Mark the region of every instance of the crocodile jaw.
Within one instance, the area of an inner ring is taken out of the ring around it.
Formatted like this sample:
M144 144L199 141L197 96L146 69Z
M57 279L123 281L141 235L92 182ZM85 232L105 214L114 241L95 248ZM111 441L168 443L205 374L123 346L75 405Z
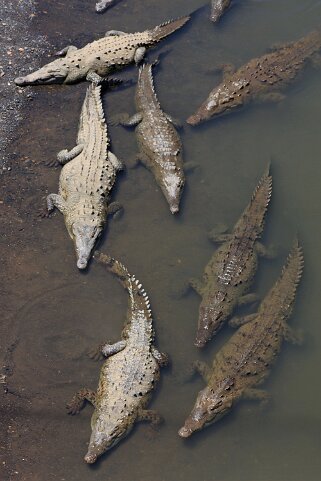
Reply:
M200 306L199 313L198 328L195 341L195 346L200 348L204 347L207 342L218 332L227 316L223 311L223 306L218 305L216 306Z
M85 269L91 256L91 254L100 235L103 229L101 226L91 225L85 224L78 222L73 224L72 228L71 235L74 241L77 258L77 267L80 269Z
M68 75L68 66L65 59L57 59L57 60L24 77L19 77L15 79L15 83L20 86L33 85L44 84L63 83Z

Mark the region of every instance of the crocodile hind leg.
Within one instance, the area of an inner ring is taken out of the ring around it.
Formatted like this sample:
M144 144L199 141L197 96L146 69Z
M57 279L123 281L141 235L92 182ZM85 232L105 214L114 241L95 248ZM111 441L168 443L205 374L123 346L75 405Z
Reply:
M169 363L169 359L168 355L159 351L153 346L152 345L151 352L152 354L158 363L160 367L166 367Z
M95 406L96 400L96 393L93 391L89 389L85 388L83 388L75 394L71 400L67 405L66 407L68 411L68 414L74 415L79 413L80 411L84 406L86 400L88 401Z
M138 112L131 117L126 113L119 114L114 116L111 118L109 123L112 125L121 125L125 127L135 127L141 122L143 118L143 114L140 112Z
M138 411L138 415L137 420L140 421L145 421L150 422L152 427L156 427L160 425L163 421L163 419L161 415L155 410L149 410L141 409Z
M303 334L301 330L296 331L292 328L286 324L284 328L284 338L286 341L296 345L301 345L303 342Z
M189 278L189 284L192 288L194 290L201 296L203 295L204 290L204 286L203 282L195 278L191 278L190 280Z
M56 206L56 208L58 208L61 213L64 213L66 210L66 204L63 198L58 194L49 194L47 197L47 207L48 213L52 212Z
M57 159L60 164L64 165L71 160L72 160L76 157L82 152L84 148L84 144L78 144L73 148L69 151L66 149L61 150L57 155Z
M134 59L136 65L139 65L143 60L147 49L145 48L147 47L138 47L135 52Z
M75 46L71 45L69 46L67 46L62 49L54 54L56 56L60 57L64 57L64 56L68 57L69 54L79 49Z
M109 357L123 350L126 346L126 341L122 340L112 344L107 343L103 343L98 346L98 348L91 350L93 351L88 352L88 356L92 359L96 361Z
M112 164L114 167L116 171L123 170L124 167L122 162L118 159L116 155L109 151L108 152L108 159Z

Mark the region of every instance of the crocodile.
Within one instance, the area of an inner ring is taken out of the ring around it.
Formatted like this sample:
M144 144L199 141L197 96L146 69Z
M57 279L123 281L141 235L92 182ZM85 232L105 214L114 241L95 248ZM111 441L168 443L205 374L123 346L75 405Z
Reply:
M100 1L96 3L95 9L97 13L101 13L105 12L108 8L115 4L117 0L100 0Z
M287 323L292 311L297 289L303 270L303 255L301 247L295 242L280 276L260 305L257 313L234 319L234 326L241 326L217 354L211 367L201 361L196 361L193 366L194 370L200 373L207 385L198 395L193 410L186 420L183 427L178 431L181 437L186 438L195 432L202 429L218 420L230 410L242 398L255 399L263 401L269 398L268 392L257 388L266 378L281 348L283 340L301 343L300 334L296 333Z
M153 82L152 65L144 64L139 71L139 76L136 94L136 105L137 113L129 119L128 114L121 114L114 118L114 122L128 127L136 126L136 132L139 149L139 153L135 159L143 163L152 172L166 199L169 205L171 213L176 214L179 210L180 200L185 182L185 178L183 169L182 148L182 144L179 136L175 128L178 124L176 120L162 110L156 95Z
M265 214L270 201L272 190L272 179L268 167L253 194L250 202L234 227L232 233L222 234L210 233L210 237L215 243L223 243L214 253L205 269L202 282L196 279L190 279L190 285L202 298L199 310L198 328L195 343L196 347L203 347L222 327L237 305L242 305L256 301L257 297L255 293L247 293L250 287L257 268L258 255L269 257L270 253L258 240L263 231Z
M272 52L251 60L237 70L231 65L222 66L223 72L223 81L211 91L208 97L193 115L187 119L187 124L196 125L217 115L228 112L244 105L255 99L277 101L282 99L284 95L279 91L297 76L306 64L308 59L319 59L318 51L321 47L321 35L319 31L314 31L297 41L275 47Z
M232 0L212 0L211 3L211 12L210 19L215 23L219 21L226 10L230 7L231 1Z
M77 414L82 408L86 399L95 407L91 422L92 431L87 453L84 458L87 463L91 464L95 462L97 458L110 449L127 436L134 426L136 421L150 421L154 427L163 420L156 411L145 409L160 375L160 367L165 366L168 361L167 355L159 352L154 346L154 334L149 299L141 284L121 263L109 256L97 252L93 255L97 261L105 266L108 270L116 275L129 294L129 305L126 323L121 340L113 344L106 343L100 347L101 353L107 358L102 366L97 392L82 388L73 398L67 406L69 414Z
M57 83L64 84L72 84L85 79L92 81L100 81L102 76L106 76L113 71L124 67L132 63L139 64L143 59L147 49L153 46L182 27L189 19L190 19L190 15L175 20L171 20L151 29L135 33L126 33L115 30L106 31L105 37L88 44L82 48L78 49L74 46L67 46L56 54L63 57L55 60L44 66L38 70L23 77L19 77L15 79L15 83L20 86Z
M70 236L74 241L77 258L77 268L82 269L86 268L89 258L97 240L101 234L106 223L108 214L116 211L120 206L116 203L111 203L108 207L108 197L114 184L117 172L122 169L122 164L119 160L109 149L109 142L106 123L101 100L101 85L89 84L81 113L77 141L77 145L69 151L65 149L58 153L57 158L60 163L64 165L61 172L59 182L59 193L47 195L47 208L50 213L56 206L64 216L67 229Z

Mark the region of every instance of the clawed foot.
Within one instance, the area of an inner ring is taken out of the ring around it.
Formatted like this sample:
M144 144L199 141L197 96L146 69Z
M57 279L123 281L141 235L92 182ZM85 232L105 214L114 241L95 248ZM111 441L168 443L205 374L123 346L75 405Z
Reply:
M42 207L44 208L40 208L38 212L37 217L41 219L47 219L51 217L52 211L48 211L47 207Z
M87 354L89 358L97 362L98 361L100 361L104 359L104 357L102 353L102 348L105 343L103 344L101 344L97 347L90 350Z
M45 166L51 168L56 168L61 164L56 160L58 159L53 159L55 160L50 160L46 162L45 161Z

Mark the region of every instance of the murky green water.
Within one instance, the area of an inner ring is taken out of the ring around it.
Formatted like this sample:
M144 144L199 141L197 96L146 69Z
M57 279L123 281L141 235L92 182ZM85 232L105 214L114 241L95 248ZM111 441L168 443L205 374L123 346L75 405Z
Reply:
M166 419L158 434L150 438L147 426L138 424L131 436L90 468L82 460L90 434L91 406L74 418L66 416L64 405L79 387L96 388L100 365L86 358L87 349L107 339L118 340L126 313L127 296L112 276L93 263L86 275L77 272L73 249L60 214L33 227L36 235L24 262L26 285L13 284L12 289L22 289L28 302L25 308L16 312L20 342L14 355L15 369L12 384L31 390L32 396L18 419L22 428L12 445L21 480L102 481L150 481L316 481L320 480L321 394L319 370L321 363L320 243L321 233L321 95L320 72L309 66L297 81L286 90L286 100L278 104L255 105L197 128L185 127L182 134L186 161L198 162L199 168L188 176L180 216L172 216L151 174L142 167L120 175L114 198L125 206L125 214L119 221L112 220L100 247L122 261L139 278L150 295L159 347L170 354L173 367L165 372L152 404ZM194 293L180 300L171 295L189 276L200 276L214 248L207 239L206 232L219 222L233 226L271 158L274 189L264 237L265 242L279 245L279 257L274 261L261 261L256 283L259 293L265 293L276 278L297 232L304 248L306 266L291 325L305 329L306 337L302 348L285 345L266 385L273 398L270 406L262 409L255 403L244 402L223 420L185 442L178 437L177 431L191 408L202 381L198 379L186 384L183 380L190 363L197 358L209 360L231 333L227 328L201 353L193 346L199 301ZM231 62L240 65L252 57L263 54L271 45L297 39L321 24L321 2L316 0L237 0L218 28L210 23L204 10L181 32L163 44L152 56L162 49L172 49L155 73L156 88L163 108L175 117L186 119L219 80L219 75L207 72L218 64ZM82 45L112 28L129 31L140 30L193 10L204 3L196 0L124 0L103 15L94 14L94 0L79 1L41 2L42 13L37 25L57 48L73 43ZM19 147L36 162L53 159L57 151L74 146L79 114L86 85L38 88ZM124 110L134 113L134 87L105 93L104 102L106 117ZM135 134L118 128L110 128L113 150L124 162L136 152ZM49 170L42 179L44 192L57 192L59 170ZM125 75L135 75L135 69L129 69Z

